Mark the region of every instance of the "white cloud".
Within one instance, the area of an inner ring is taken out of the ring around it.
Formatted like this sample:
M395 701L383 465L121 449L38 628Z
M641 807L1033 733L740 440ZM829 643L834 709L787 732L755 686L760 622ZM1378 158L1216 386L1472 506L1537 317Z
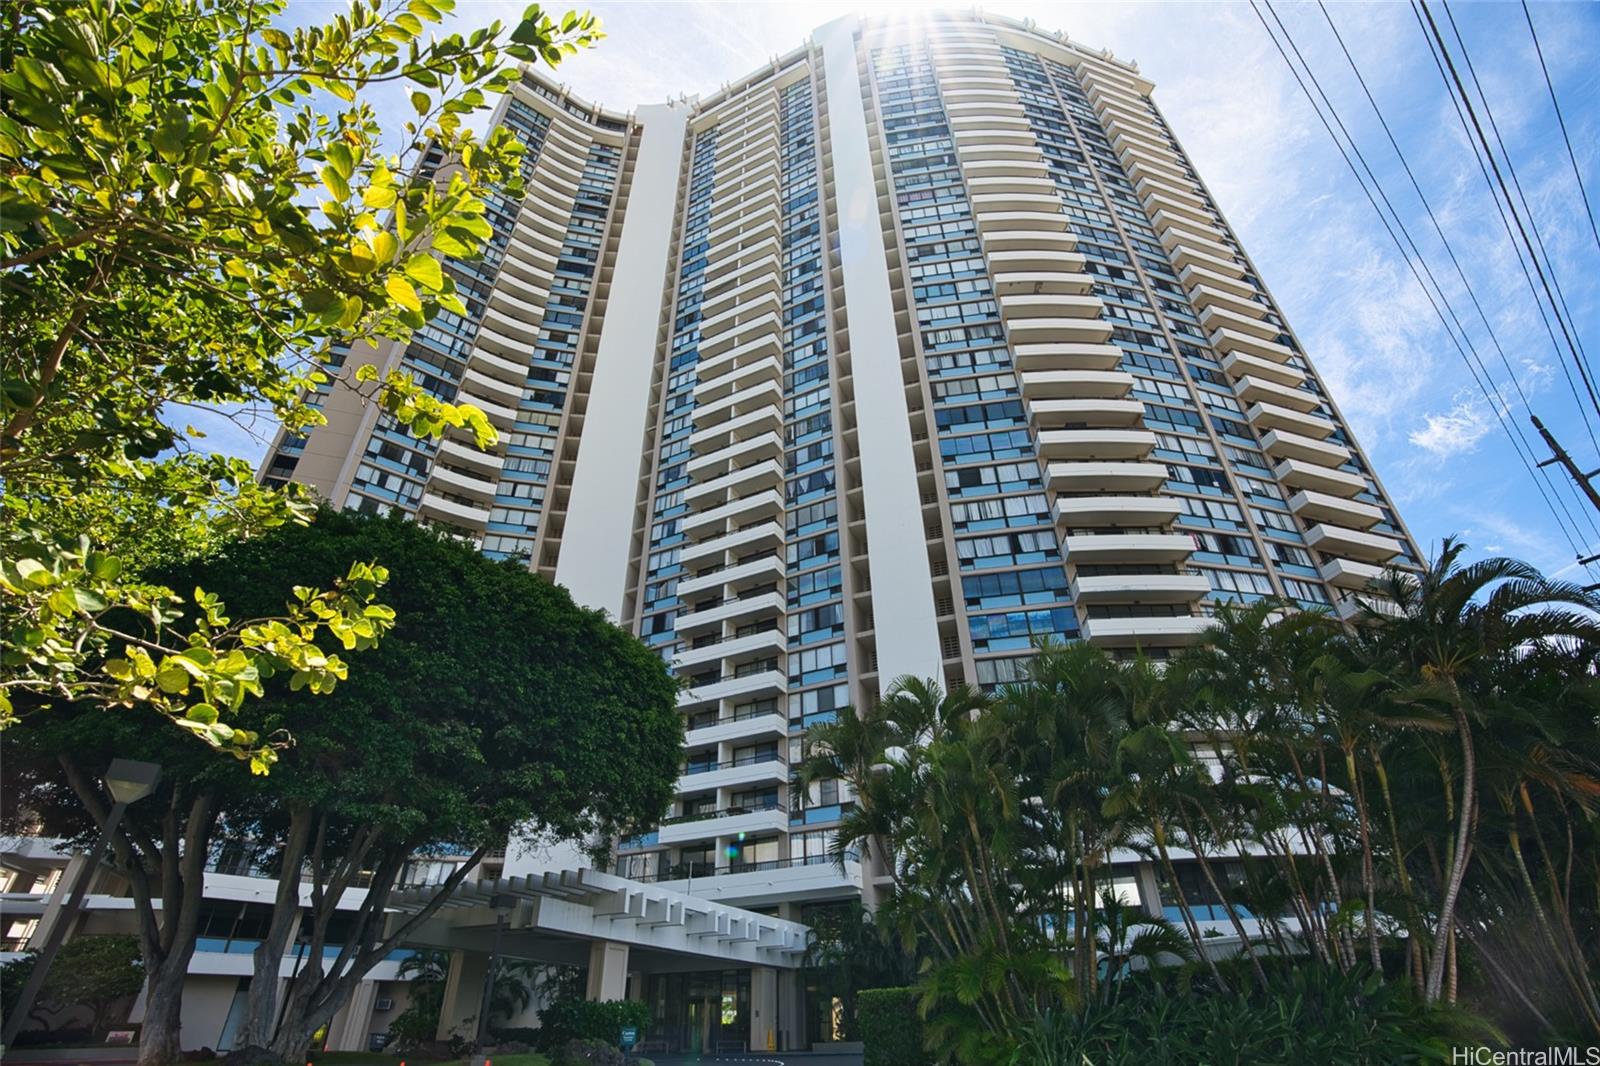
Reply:
M1481 439L1493 430L1494 426L1491 416L1483 410L1482 405L1463 401L1446 413L1426 415L1424 427L1411 432L1408 437L1411 443L1430 452L1435 458L1446 459L1473 451Z

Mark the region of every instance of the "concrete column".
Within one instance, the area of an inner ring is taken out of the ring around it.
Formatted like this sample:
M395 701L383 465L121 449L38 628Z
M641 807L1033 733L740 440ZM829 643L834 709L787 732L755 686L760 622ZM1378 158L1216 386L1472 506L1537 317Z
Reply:
M778 1049L778 975L775 969L764 967L752 967L750 981L751 994L750 1051L754 1052Z
M590 950L586 998L591 1001L612 1001L625 999L627 991L627 970L629 949L627 944L601 940L593 943Z
M626 998L631 1001L644 1001L646 994L646 975L638 970L627 974L627 991Z
M332 1051L366 1052L378 982L370 979L361 981L356 985L349 1000L330 1023L328 1045Z
M806 1050L809 1045L806 1032L805 987L799 971L795 970L778 971L777 984L778 1022L778 1050Z
M488 957L486 953L451 951L449 968L440 1013L440 1019L436 1039L447 1039L452 1035L459 1035L470 1040L476 1035L476 1022L483 995L483 985L487 972Z

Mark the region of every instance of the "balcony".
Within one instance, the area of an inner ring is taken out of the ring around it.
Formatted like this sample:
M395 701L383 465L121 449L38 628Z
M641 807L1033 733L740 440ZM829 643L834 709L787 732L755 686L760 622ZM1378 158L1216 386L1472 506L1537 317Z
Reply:
M1121 533L1117 534L1072 534L1063 539L1069 563L1113 563L1179 562L1187 560L1195 547L1190 535L1179 533Z
M1294 350L1277 342L1245 334L1235 329L1224 328L1213 330L1210 335L1211 344L1221 353L1240 353L1280 364L1287 363L1297 357Z
M1365 590L1384 577L1385 571L1383 567L1346 559L1335 558L1327 561L1322 565L1320 572L1324 581L1337 587L1350 589Z
M1165 180L1153 175L1144 175L1135 180L1135 192L1142 200L1158 195L1197 208L1208 208L1207 201L1193 182Z
M999 272L994 273L994 292L1000 296L1027 294L1080 295L1087 293L1092 289L1093 278L1089 275L1064 269L1036 269ZM995 269L994 256L990 256L991 267ZM1071 256L1081 262L1083 257ZM1067 263L1057 263L1061 267L1066 267ZM1065 259L1070 257L1063 256L1056 258Z
M713 480L742 467L765 460L781 458L784 452L783 436L774 432L733 443L712 453L691 457L686 464L686 472L697 480Z
M787 809L781 803L767 807L732 807L699 813L674 816L663 820L658 831L658 842L663 845L673 845L718 837L736 837L742 834L773 833L786 830L788 823Z
M975 216L980 232L986 238L992 232L1018 233L1027 232L1042 235L1053 241L1058 237L1070 240L1075 248L1076 237L1066 232L1067 217L1060 212L1060 202L1057 196L1053 203L1031 210L1007 211L992 208L976 212Z
M696 429L707 429L740 417L752 411L763 411L776 407L781 408L783 400L781 381L767 379L755 381L748 387L727 394L718 399L697 404L691 413L691 420Z
M1391 537L1349 529L1324 523L1311 527L1306 533L1306 543L1325 555L1339 556L1374 563L1383 563L1399 555L1402 549L1400 542Z
M1238 378L1235 383L1235 393L1246 403L1266 402L1302 412L1314 411L1320 404L1319 397L1307 390L1253 376L1246 375Z
M1057 525L1067 528L1077 528L1103 526L1148 527L1169 527L1181 512L1180 503L1172 497L1094 495L1077 497L1058 496L1055 503Z
M446 437L441 439L437 455L440 460L449 460L453 465L466 468L484 477L497 480L503 468L503 456L494 452L483 451L470 444Z
M747 661L782 656L787 653L787 642L784 632L779 627L744 636L730 637L702 646L684 649L674 657L673 669L680 674L686 674L706 664L727 661Z
M718 506L727 500L730 493L746 494L766 489L776 489L784 483L784 471L781 462L774 460L762 460L735 469L724 475L706 481L694 483L684 490L684 499L691 507L702 508Z
M1023 395L1030 400L1041 399L1118 398L1126 397L1134 385L1132 376L1122 371L1050 370L1028 370L1021 374L1021 387Z
M783 517L785 503L783 493L776 490L763 490L735 498L719 506L685 515L681 521L681 530L691 537L702 538L713 533L721 533L730 522L735 529L759 520L774 520Z
M1294 459L1285 459L1278 463L1274 469L1275 475L1280 482L1297 489L1309 489L1343 497L1353 496L1366 489L1366 481L1362 476L1342 470Z
M1074 253L1077 243L1076 236L1062 228L1046 225L1053 221L1065 222L1064 215L1038 216L1033 213L1021 213L1016 218L1031 224L1008 229L1008 221L1013 217L1005 213L991 213L979 219L981 239L995 269L1030 268L1039 265L1049 268L1061 266L1076 270L1082 266L1082 259Z
M680 691L677 702L680 708L716 702L726 699L753 698L785 694L787 681L786 674L779 670L768 670L739 675L723 676L714 681L704 682L688 689Z
M1331 421L1319 415L1269 402L1256 402L1247 409L1246 418L1259 430L1284 430L1317 440L1325 439L1334 432L1335 426Z
M1254 377L1291 388L1305 382L1305 374L1296 367L1238 352L1231 352L1222 359L1223 370L1235 378Z
M1209 269L1203 264L1193 264L1179 270L1179 279L1192 292L1202 287L1217 290L1223 290L1244 299L1253 301L1259 298L1259 290L1253 282L1244 278L1241 274L1236 274Z
M1171 195L1164 191L1154 190L1142 198L1145 211L1153 216L1162 215L1170 218L1190 220L1207 229L1213 228L1216 221L1215 215L1207 205L1197 197L1180 197Z
M1204 328L1214 333L1228 329L1242 335L1254 337L1267 341L1273 341L1282 331L1281 327L1271 322L1237 312L1213 302L1200 309L1199 317Z
M1144 459L1155 447L1155 434L1146 430L1087 430L1046 430L1039 433L1039 454L1045 459L1076 459L1097 460Z
M782 522L764 522L754 526L711 538L705 541L684 546L680 550L680 559L685 566L694 566L697 561L714 561L729 552L748 555L758 551L770 551L780 549L784 541L784 527Z
M1335 597L1334 611L1341 620L1353 624L1360 624L1380 621L1385 618L1398 618L1403 616L1403 612L1393 601L1381 596L1352 594Z
M1339 525L1361 530L1365 530L1383 520L1383 513L1380 508L1367 503L1303 489L1288 501L1291 510L1307 522L1329 521Z
M487 522L489 515L488 505L479 506L448 499L426 490L419 501L417 511L418 517L431 517L441 519L448 523L473 529L482 529Z
M1342 445L1328 440L1320 440L1274 428L1261 437L1262 449L1275 458L1284 459L1297 459L1329 466L1338 466L1350 460L1350 451Z
M1117 346L1103 343L1039 343L1035 344L1012 344L1014 366L1023 371L1055 371L1068 370L1107 371L1114 370L1120 363L1123 353Z
M787 574L785 560L780 555L766 555L750 561L700 572L694 577L680 579L677 588L679 597L684 599L719 590L732 590L727 594L736 596L744 591L765 585L774 585L782 582Z
M1242 278L1246 271L1245 266L1230 255L1226 257L1205 250L1205 248L1195 243L1179 241L1168 248L1169 256L1174 266L1181 271L1186 267L1193 266L1202 267L1219 274Z
M521 401L525 380L514 382L509 382L487 375L470 367L463 372L462 381L463 391L501 403L511 408L516 407Z
M781 431L784 419L784 411L780 403L768 402L730 419L693 431L688 438L691 448L696 454L705 455L717 452L735 443Z
M526 381L529 369L526 359L519 361L478 346L468 356L468 366L494 376L516 383L519 387Z
M678 779L677 788L679 792L695 792L726 788L737 788L769 784L785 785L791 777L790 765L777 754L755 757L750 756L707 765L683 772Z
M1063 316L1008 319L1006 325L1010 337L1015 344L1028 345L1039 343L1100 344L1108 340L1113 332L1113 324L1096 318ZM1057 297L1056 299L1084 299L1081 297Z
M783 591L773 591L725 601L702 610L691 609L680 614L675 623L676 632L685 637L722 627L725 622L781 617L785 609L785 597ZM684 595L680 585L680 598Z
M726 742L787 737L789 725L786 715L774 710L751 712L737 712L726 715L709 724L687 728L685 735L685 746L693 748Z
M1073 602L1083 604L1116 603L1192 603L1204 598L1210 591L1209 583L1204 576L1188 574L1132 574L1128 575L1100 575L1074 578L1071 588Z
M1028 402L1029 410L1035 427L1040 429L1061 428L1068 426L1082 426L1116 428L1130 428L1142 425L1145 412L1144 402L1133 399L1048 399Z
M1163 485L1169 475L1165 464L1154 462L1063 462L1049 464L1046 469L1047 486L1058 493L1152 491Z
M1198 642L1211 627L1211 619L1204 617L1132 617L1084 619L1081 628L1083 638L1093 644L1116 647L1138 646L1151 647L1182 646Z
M1271 308L1251 295L1244 295L1207 284L1198 284L1189 289L1190 302L1202 313L1202 322L1206 312L1225 312L1232 316L1234 321L1254 321L1262 319L1273 312ZM1227 325L1224 321L1216 325Z
M961 152L962 170L970 179L979 180L1004 177L1049 180L1047 170L1038 151L1022 147L1004 146L991 146L987 149L971 148Z
M436 462L431 470L428 482L428 486L436 486L445 492L487 502L495 497L497 490L497 481L465 471L452 469Z

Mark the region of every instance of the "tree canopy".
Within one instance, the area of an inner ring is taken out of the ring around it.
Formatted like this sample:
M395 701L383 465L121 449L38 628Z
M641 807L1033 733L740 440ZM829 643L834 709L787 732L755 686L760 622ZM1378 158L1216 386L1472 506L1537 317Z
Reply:
M106 707L145 706L266 773L276 749L228 719L277 672L324 693L346 675L345 663L320 645L329 640L349 650L372 644L390 619L374 601L383 576L365 562L272 606L264 619L230 622L216 599L144 580L146 571L308 514L304 492L258 486L248 462L209 450L186 421L191 410L260 410L295 431L322 420L311 390L327 383L337 344L405 335L439 313L465 313L435 255L474 256L490 233L483 196L521 196L518 141L503 128L480 138L465 121L519 78L516 60L553 63L602 36L592 15L550 18L533 5L518 23L425 38L454 0L357 0L323 24L286 28L287 0L203 1L78 0L10 5L0 23L0 342L0 477L5 478L1 724L51 703L92 700ZM432 394L398 372L385 379L342 380L424 437L460 426L486 445L495 435L480 409ZM402 127L381 128L370 94L387 83L405 84L415 116ZM125 607L158 624L132 645L107 617Z
M245 611L261 609L283 596L289 573L317 576L343 572L353 559L379 559L392 569L386 596L397 612L394 628L337 690L315 700L279 677L238 713L243 725L285 744L280 762L267 778L232 773L198 745L174 747L164 734L140 727L141 711L109 719L92 706L68 706L42 718L8 743L8 773L24 788L20 801L48 833L87 833L106 813L93 779L115 753L171 761L158 795L131 807L116 837L115 863L128 877L140 912L151 1001L178 997L192 947L204 864L213 848L234 844L263 868L279 871L279 889L270 926L257 953L250 1014L241 1038L292 1060L344 1002L361 977L400 943L415 922L385 925L384 905L416 855L455 855L464 860L434 894L440 902L489 850L517 832L595 843L658 820L673 796L683 738L674 682L658 655L597 612L576 606L568 593L513 562L489 560L471 546L405 520L323 510L310 525L285 525L198 563L159 574L179 588L201 582ZM307 961L284 994L283 1021L277 1028L280 961L301 929L312 938ZM309 912L301 906L302 873L315 887ZM169 878L163 871L180 856L194 867ZM358 881L367 889L358 900L345 895Z

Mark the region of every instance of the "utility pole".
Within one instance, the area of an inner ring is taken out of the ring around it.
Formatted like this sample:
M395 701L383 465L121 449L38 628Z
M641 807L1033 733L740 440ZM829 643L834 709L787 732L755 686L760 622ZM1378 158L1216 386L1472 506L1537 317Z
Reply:
M1582 472L1567 451L1544 425L1537 416L1530 415L1532 423L1553 453L1552 457L1538 463L1539 468L1554 464L1558 464L1565 468L1572 479L1584 493L1596 510L1600 512L1600 491L1595 488L1592 480L1600 471L1594 471L1586 474Z

